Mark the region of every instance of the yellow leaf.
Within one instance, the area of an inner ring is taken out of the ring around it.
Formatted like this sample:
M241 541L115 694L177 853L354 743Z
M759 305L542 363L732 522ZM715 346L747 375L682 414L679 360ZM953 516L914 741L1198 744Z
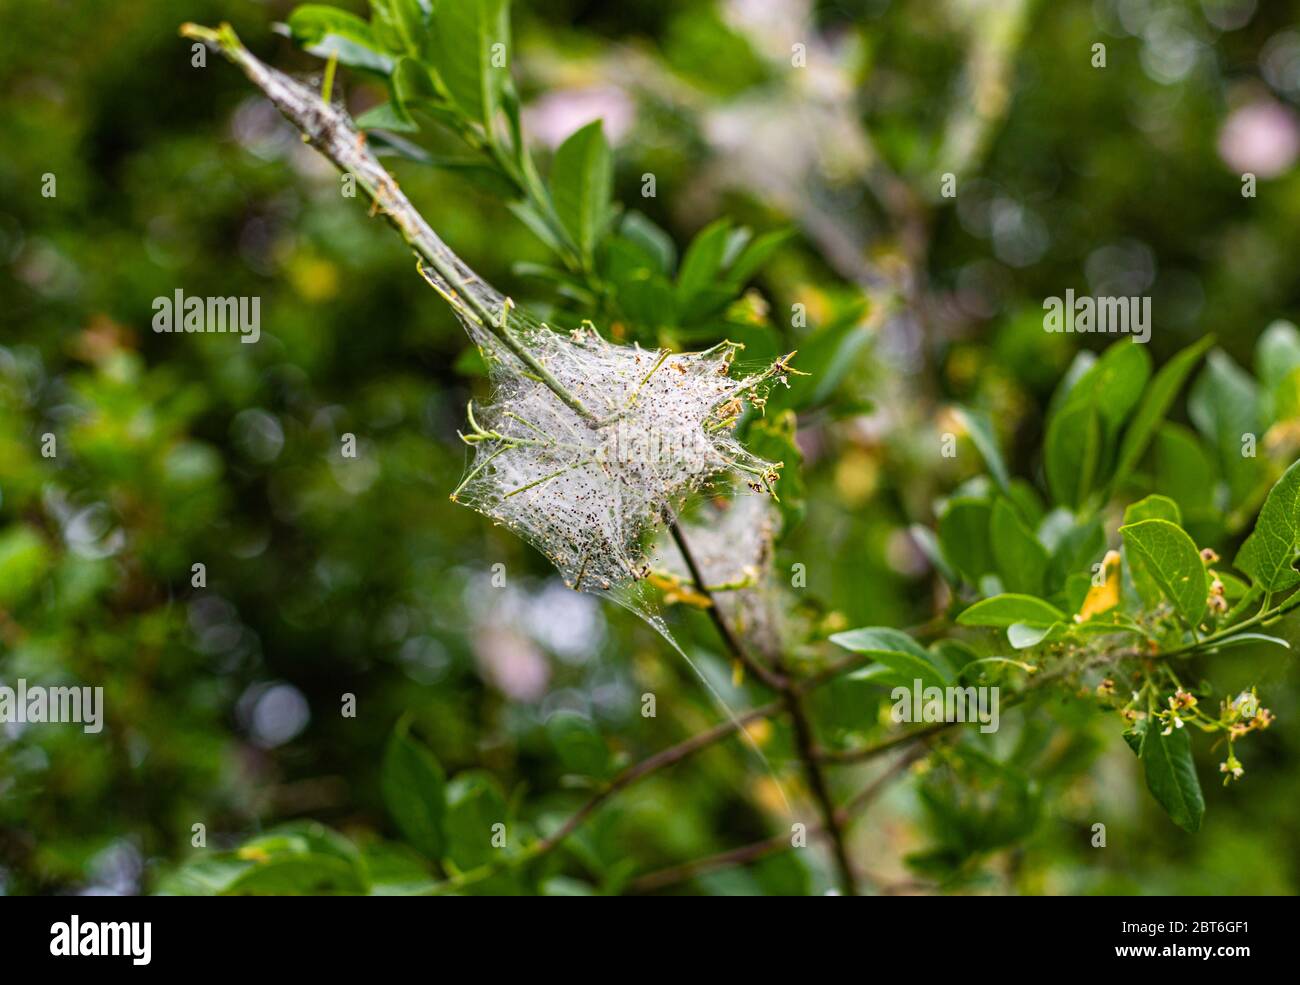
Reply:
M1103 583L1091 587L1075 620L1077 622L1082 622L1116 607L1120 600L1120 553L1112 550L1107 552L1102 562L1104 577Z
M757 746L762 747L766 745L772 737L773 731L770 721L764 719L760 719L744 726L745 731Z
M657 572L653 572L647 577L648 582L663 591L665 604L672 604L681 603L704 609L710 608L712 603L708 597L695 590L694 586L686 584L683 580L674 575Z

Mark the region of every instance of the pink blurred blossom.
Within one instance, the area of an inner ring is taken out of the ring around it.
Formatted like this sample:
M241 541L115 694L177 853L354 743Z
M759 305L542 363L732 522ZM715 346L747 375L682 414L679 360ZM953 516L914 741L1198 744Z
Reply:
M543 654L527 637L508 629L486 628L480 630L474 643L481 674L512 701L530 703L539 700L546 692L550 676L550 668Z
M611 144L617 144L633 123L635 107L631 98L622 89L607 86L579 89L555 90L544 94L527 107L524 114L525 129L533 138L550 147L556 147L574 131L596 119L603 120L605 135Z
M1250 173L1262 178L1274 178L1291 167L1300 151L1300 130L1293 112L1273 99L1262 99L1243 105L1230 113L1219 134L1218 149L1220 155L1229 168L1239 173Z

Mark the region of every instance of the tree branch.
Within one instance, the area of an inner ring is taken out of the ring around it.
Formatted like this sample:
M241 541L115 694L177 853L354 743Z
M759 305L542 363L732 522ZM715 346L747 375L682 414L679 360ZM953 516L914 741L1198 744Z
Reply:
M366 191L376 207L434 273L421 271L458 314L492 332L565 403L590 421L596 418L508 331L503 311L494 313L473 288L479 279L432 230L368 147L364 135L356 129L349 117L313 90L263 63L247 50L228 23L215 30L188 23L181 28L181 35L205 42L239 67L311 144ZM710 614L732 653L761 681L782 693L784 703L794 717L796 734L812 788L833 833L838 833L828 792L815 758L811 727L799 702L798 693L784 673L775 673L752 660L711 603ZM530 848L526 857L536 857L553 849L608 798L636 780L736 730L736 723L728 722L648 759L622 774L568 820L560 830ZM672 531L701 591L712 600L675 522ZM847 892L853 890L853 879L839 837L836 850ZM748 713L745 720L766 716L765 708Z
M824 829L829 833L842 890L847 895L857 895L857 882L831 794L819 761L814 730L804 707L800 689L793 681L785 665L778 659L775 675L753 658L732 631L719 611L717 604L703 577L677 520L672 518L669 527L699 593L709 601L708 610L721 636L732 654L766 683L780 692L791 717L796 745L810 790L822 816Z
M242 43L228 23L215 30L187 22L179 31L183 36L205 42L237 66L303 136L341 171L354 177L378 209L433 273L420 270L458 315L475 322L494 335L567 405L592 422L596 416L565 388L506 327L505 311L493 312L472 288L480 279L436 234L368 147L364 134L357 130L346 113L334 107L313 90L260 61Z
M437 884L429 891L434 894L453 892L507 869L519 866L547 854L556 848L611 797L657 771L677 763L725 738L751 722L778 714L785 709L784 701L775 701L737 715L626 768L587 801L554 832L531 845L527 849L496 862L471 870Z
M735 636L723 617L692 552L676 519L671 518L668 528L675 543L684 560L686 567L699 595L708 600L706 610L729 652L752 675L772 690L783 693L788 689L790 683L785 675L773 672L753 658Z
M747 864L771 855L790 850L793 846L789 835L781 834L766 839L700 859L652 872L633 880L629 887L635 892L652 892L709 873ZM892 780L901 775L909 766L928 752L926 747L908 751L834 814L838 825L844 825L866 810ZM828 836L825 824L820 824L809 830L809 836L820 838Z

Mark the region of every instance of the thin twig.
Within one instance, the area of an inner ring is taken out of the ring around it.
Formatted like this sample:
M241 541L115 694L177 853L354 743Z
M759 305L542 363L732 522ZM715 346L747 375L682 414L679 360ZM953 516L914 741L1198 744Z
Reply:
M840 765L861 762L918 739L922 739L942 733L959 725L968 723L957 721L941 721L906 730L860 748L848 750L820 750L817 757L823 763ZM1020 703L1047 684L1079 668L1061 667L1038 679L1032 684L1000 701L1000 709L1012 707Z
M794 846L791 838L784 833L710 856L649 873L633 880L629 887L634 892L650 892L683 882L705 874L747 864L771 855L789 850ZM907 752L836 812L836 821L843 826L863 812L879 795L888 783L902 774L909 766L928 752L927 748L920 747ZM828 834L825 825L820 823L808 831L810 837L823 838Z
M657 771L677 763L725 738L751 722L774 716L785 709L782 700L773 702L741 713L626 768L587 801L555 831L522 851L501 860L466 872L438 884L429 891L436 894L455 891L509 868L513 868L540 857L555 849L611 797Z
M668 525L698 592L708 600L708 610L726 645L737 660L767 684L780 692L790 714L797 748L810 790L822 816L824 826L829 835L843 892L847 895L857 895L857 879L848 855L844 834L836 817L835 805L819 761L815 733L805 708L800 690L791 677L787 667L777 659L775 674L754 659L732 631L720 612L677 521L675 517Z
M736 637L720 612L676 519L674 518L667 526L683 558L689 574L699 594L708 600L707 611L727 649L735 659L739 661L750 674L758 679L772 690L784 693L789 686L789 681L783 674L775 673L754 659Z
M842 891L847 895L857 895L857 879L848 855L846 839L820 762L813 729L800 695L794 689L786 688L785 698L791 717L797 746L809 785L823 817L823 824L829 835L839 871Z
M738 714L734 720L728 720L657 753L626 769L585 803L552 834L525 849L500 861L471 870L431 887L429 893L454 892L506 869L520 866L554 850L613 795L663 768L677 763L730 735L749 722L778 715L788 708L784 698ZM860 749L845 751L816 751L816 758L829 765L859 762L885 753L902 745L940 733L958 724L943 722L907 731ZM834 813L836 818L855 816L867 805L859 803L868 791L863 791ZM821 676L792 682L791 687L803 693L825 682L828 678ZM1002 702L1003 707L1016 705L1026 697L1032 686ZM1070 669L1063 668L1046 675L1035 684L1040 686L1063 675ZM925 754L929 747L921 746L909 753L909 762ZM785 835L764 841L787 841ZM817 825L813 830L821 834L825 825Z

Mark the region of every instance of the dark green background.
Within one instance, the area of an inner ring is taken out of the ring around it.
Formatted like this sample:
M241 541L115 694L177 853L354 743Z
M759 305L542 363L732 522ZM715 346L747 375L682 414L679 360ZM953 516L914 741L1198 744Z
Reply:
M107 689L107 728L97 737L63 726L0 734L0 892L149 891L190 849L193 823L219 848L281 820L313 817L360 838L395 833L382 808L376 767L391 729L404 714L450 772L483 767L519 797L531 822L578 806L541 724L559 708L590 715L616 754L637 758L714 722L719 714L680 659L642 622L588 596L569 596L538 554L449 499L465 459L455 432L478 380L462 333L388 228L338 193L338 178L215 56L196 69L178 24L230 19L256 53L290 72L321 68L269 30L291 4L63 1L0 3L0 680L97 682ZM1267 2L1238 30L1213 29L1198 3L1172 3L1144 41L1099 3L1034 4L1011 62L1006 122L992 121L988 153L962 174L957 208L934 196L946 116L962 110L962 64L1003 14L989 3L974 27L943 2L821 4L800 36L838 44L841 119L868 125L883 155L922 199L925 324L873 325L832 405L800 421L809 458L807 519L781 544L777 572L806 564L805 613L829 625L917 625L933 615L933 577L902 535L909 523L932 521L932 500L981 468L975 456L938 457L941 401L956 398L992 413L1016 472L1033 475L1045 402L1079 341L1041 332L1041 298L1088 287L1088 256L1118 243L1152 271L1156 363L1208 331L1245 367L1264 326L1300 308L1300 178L1290 169L1248 200L1215 146L1228 112L1245 101L1275 99L1293 115L1300 88L1269 90L1260 54L1297 20L1294 3ZM621 85L634 75L609 45L629 45L685 97L646 98L616 150L618 196L649 213L681 243L723 213L764 229L791 222L802 229L758 282L779 325L793 302L806 303L813 329L858 295L796 203L812 200L883 269L908 250L864 192L862 176L825 167L824 148L754 137L753 158L804 167L792 200L727 175L709 142L709 120L746 102L797 117L805 91L712 3L535 3L515 8L516 77L528 103L563 85ZM1224 694L1256 682L1279 722L1243 748L1247 778L1224 792L1208 749L1198 759L1210 809L1199 836L1177 830L1150 800L1114 721L1072 706L1040 712L1057 766L1039 778L1047 806L1021 846L988 858L978 892L1292 893L1300 876L1300 738L1293 657L1224 653L1201 668ZM755 840L787 825L755 759L734 742L636 788L595 820L554 871L593 884L628 859L637 872ZM398 180L444 238L490 282L522 299L543 292L510 269L545 252L499 202L450 176L397 163ZM180 288L190 295L260 295L263 340L152 334L152 299ZM908 878L900 856L926 848L929 828L909 786L899 786L855 833L854 845L885 884ZM787 856L687 885L699 892L797 892L826 886L821 868ZM818 722L838 742L876 727L875 696L847 687L827 693ZM704 619L671 613L675 634L727 689L728 671ZM1175 82L1153 78L1150 61L1175 27L1195 44L1195 66ZM779 732L767 749L783 776L797 772ZM310 715L289 738L272 734L301 705ZM359 461L339 464L342 433L358 435ZM380 95L342 77L354 107ZM1090 848L1089 825L1107 823L1109 848ZM640 694L658 694L658 718L640 718ZM506 594L487 585L493 563L506 564ZM207 564L208 589L190 589L192 563ZM643 173L657 175L658 198L639 199ZM39 457L43 433L58 435L58 458ZM1089 66L1095 40L1108 44L1107 68ZM980 234L989 213L1003 217L1002 237ZM340 717L343 693L357 695L358 717ZM57 176L57 197L41 197L42 174Z

